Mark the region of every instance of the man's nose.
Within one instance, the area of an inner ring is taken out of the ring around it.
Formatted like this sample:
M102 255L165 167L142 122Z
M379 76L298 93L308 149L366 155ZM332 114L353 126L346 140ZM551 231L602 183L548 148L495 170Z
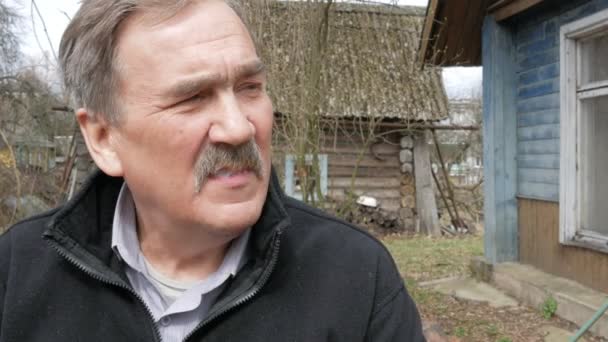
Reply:
M211 143L217 144L222 143L237 146L246 143L254 137L255 133L255 126L249 120L247 116L242 110L237 98L234 93L231 91L223 93L219 97L219 102L217 112L213 114L214 118L209 131L209 138Z

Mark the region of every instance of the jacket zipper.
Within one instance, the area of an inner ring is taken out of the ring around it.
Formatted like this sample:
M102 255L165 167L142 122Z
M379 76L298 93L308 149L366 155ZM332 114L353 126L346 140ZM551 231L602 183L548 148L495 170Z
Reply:
M276 265L281 241L280 237L281 235L279 228L276 234L271 258L269 266L264 271L257 285L245 295L231 303L230 305L208 317L191 331L183 340L185 342L198 331L217 319L238 307L246 303L251 300L257 295L268 280Z
M155 342L161 342L162 340L158 326L154 322L153 314L141 296L130 287L123 283L109 279L100 273L92 269L72 256L61 246L56 242L52 240L48 240L49 244L56 250L58 254L82 271L94 279L104 283L124 289L136 297L146 310L148 317L154 328Z

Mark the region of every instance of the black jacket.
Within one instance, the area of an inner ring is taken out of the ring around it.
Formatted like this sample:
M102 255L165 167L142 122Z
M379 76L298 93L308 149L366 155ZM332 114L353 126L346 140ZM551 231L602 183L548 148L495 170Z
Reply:
M230 283L211 309L207 318L187 340L192 341L252 341L308 342L319 341L424 341L418 313L388 252L378 241L354 227L281 194L274 175L261 218L253 227L250 242L251 259ZM122 264L111 249L111 227L115 205L122 179L112 178L98 172L88 182L82 191L63 207L17 224L0 238L0 341L136 341L147 342L160 340L158 332L144 303L132 289L125 275Z

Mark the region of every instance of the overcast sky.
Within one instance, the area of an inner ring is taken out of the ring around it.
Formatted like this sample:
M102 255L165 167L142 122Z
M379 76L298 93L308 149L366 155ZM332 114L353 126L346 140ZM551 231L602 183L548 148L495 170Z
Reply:
M23 18L22 49L25 54L38 58L44 54L40 51L45 51L49 58L53 59L52 50L57 50L62 35L69 21L69 17L72 17L79 7L79 0L35 0L43 17L51 42L47 40L42 23L32 6L32 0L7 0L8 4L16 7ZM449 97L467 97L474 93L478 92L481 85L481 68L445 68L444 73L444 82ZM426 6L428 0L381 0L377 2L396 3L401 5Z

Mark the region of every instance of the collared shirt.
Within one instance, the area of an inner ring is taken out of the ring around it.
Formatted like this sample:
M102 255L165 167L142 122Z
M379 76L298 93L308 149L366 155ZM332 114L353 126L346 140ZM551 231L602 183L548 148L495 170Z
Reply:
M188 284L169 280L151 267L141 251L137 233L135 208L132 196L128 187L125 182L122 187L118 198L113 221L112 242L112 248L126 265L126 274L133 288L144 301L151 313L159 329L163 341L181 341L203 321L212 305L222 290L227 280L236 274L246 261L246 248L250 233L250 228L232 242L219 268L205 279L201 281Z

